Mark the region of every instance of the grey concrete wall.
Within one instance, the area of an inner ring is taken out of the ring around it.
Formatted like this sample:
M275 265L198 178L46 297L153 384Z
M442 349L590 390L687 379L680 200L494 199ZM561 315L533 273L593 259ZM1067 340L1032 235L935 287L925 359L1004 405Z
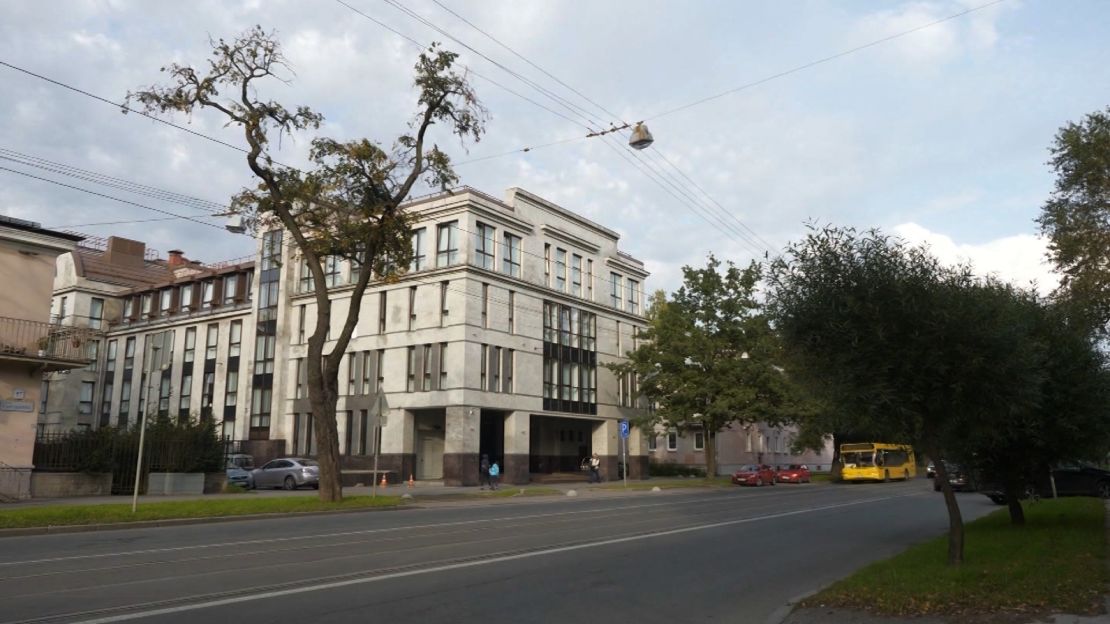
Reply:
M112 473L47 472L34 472L31 476L30 492L33 498L51 498L89 496L107 496L111 494Z

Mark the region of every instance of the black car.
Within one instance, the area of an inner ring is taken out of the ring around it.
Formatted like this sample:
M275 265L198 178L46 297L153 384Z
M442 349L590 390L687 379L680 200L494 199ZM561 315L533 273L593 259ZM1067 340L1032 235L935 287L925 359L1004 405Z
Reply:
M946 471L949 484L954 491L974 491L978 489L978 480L972 472L965 469L962 465L948 462L945 462L944 466ZM933 487L934 491L941 491L941 481L934 478Z
M1090 496L1102 498L1110 498L1110 471L1092 466L1075 463L1061 464L1051 472L1054 478L1057 496ZM1027 486L1024 497L1029 498L1043 497L1048 498L1052 496L1052 484L1046 476ZM985 490L984 494L997 504L1005 504L1005 497L1000 488L995 487Z

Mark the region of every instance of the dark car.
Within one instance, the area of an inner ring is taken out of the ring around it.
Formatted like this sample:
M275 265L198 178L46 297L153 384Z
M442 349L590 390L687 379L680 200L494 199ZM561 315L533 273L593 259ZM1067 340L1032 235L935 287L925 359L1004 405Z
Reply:
M926 468L926 477L930 479L935 478L936 473L935 466L934 462L930 461Z
M977 484L978 480L975 477L974 473L966 469L960 464L945 462L944 466L946 471L949 484L954 491L974 491L978 489ZM941 491L941 480L934 478L933 487L934 491Z
M1067 463L1053 469L1052 474L1058 496L1090 496L1102 498L1110 498L1110 471L1092 466L1075 463ZM1043 497L1047 498L1052 496L1052 484L1046 475L1026 487L1024 497L1029 498ZM1000 487L985 488L983 493L997 504L1006 504L1006 499Z
M747 465L739 467L741 468L732 474L731 482L738 485L750 485L754 486L775 485L776 479L775 471L769 465Z
M302 458L281 458L270 461L260 468L255 469L251 472L254 488L280 487L290 491L305 485L315 488L319 488L319 465L315 460Z

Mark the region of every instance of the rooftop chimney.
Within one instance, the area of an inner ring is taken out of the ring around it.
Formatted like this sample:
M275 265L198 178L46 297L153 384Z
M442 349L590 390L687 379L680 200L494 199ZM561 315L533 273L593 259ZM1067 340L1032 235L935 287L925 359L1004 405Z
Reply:
M168 251L168 265L171 269L188 264L189 262L184 256L182 250L173 249Z
M103 257L106 262L112 265L124 267L144 268L145 243L124 238L112 236L108 238L107 245Z

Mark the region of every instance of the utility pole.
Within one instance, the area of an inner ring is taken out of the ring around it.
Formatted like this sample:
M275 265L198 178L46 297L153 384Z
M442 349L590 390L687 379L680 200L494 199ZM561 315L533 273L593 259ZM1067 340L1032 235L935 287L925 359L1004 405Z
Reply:
M147 381L146 396L143 407L140 414L140 435L139 446L137 455L136 470L133 492L132 509L132 513L137 513L137 503L141 480L142 472L142 464L145 439L146 419L146 412L150 409L151 401L151 388L153 384L153 366L160 348L158 345L152 345L151 350L151 362L147 367L148 380Z

